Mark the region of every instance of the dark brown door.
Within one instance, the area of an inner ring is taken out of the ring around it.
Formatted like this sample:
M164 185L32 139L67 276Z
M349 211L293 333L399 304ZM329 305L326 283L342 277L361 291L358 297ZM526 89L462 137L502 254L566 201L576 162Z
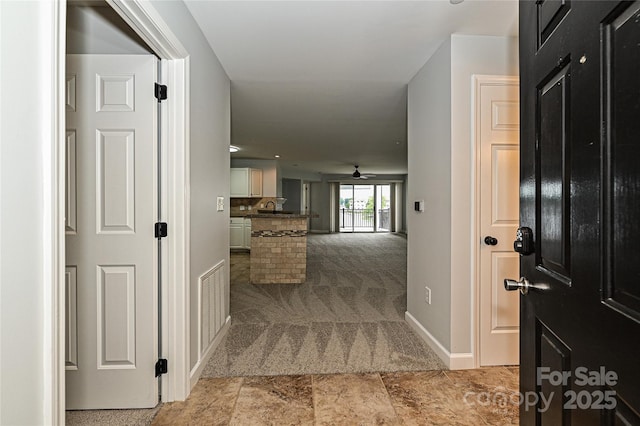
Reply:
M552 1L520 1L521 109L521 160L520 225L532 229L534 253L521 256L521 285L530 284L528 293L521 296L521 425L551 425L640 424L640 2Z

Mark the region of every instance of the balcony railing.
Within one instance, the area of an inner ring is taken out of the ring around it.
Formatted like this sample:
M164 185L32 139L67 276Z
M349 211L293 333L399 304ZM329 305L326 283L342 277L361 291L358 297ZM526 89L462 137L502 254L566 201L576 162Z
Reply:
M377 224L377 229L374 229L374 211L371 209L350 209L342 208L340 211L340 229L344 231L361 231L390 230L390 210L389 208L377 210L378 217Z

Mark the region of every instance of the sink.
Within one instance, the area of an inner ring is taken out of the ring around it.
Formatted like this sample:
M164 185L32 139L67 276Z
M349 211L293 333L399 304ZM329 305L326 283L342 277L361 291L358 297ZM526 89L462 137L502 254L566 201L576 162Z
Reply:
M276 210L262 209L258 209L258 213L263 214L292 214L295 212L290 211Z

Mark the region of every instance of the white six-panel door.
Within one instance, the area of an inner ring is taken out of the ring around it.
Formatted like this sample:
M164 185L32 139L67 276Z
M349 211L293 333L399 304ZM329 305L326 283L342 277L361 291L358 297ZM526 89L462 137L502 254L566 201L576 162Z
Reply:
M519 275L519 255L512 250L519 220L519 86L516 79L505 78L502 82L494 80L480 85L478 105L479 110L480 164L480 311L480 362L481 366L496 365L514 365L519 363L519 305L518 292L508 292L504 290L503 279ZM493 237L498 241L495 245L485 243L485 237Z
M156 58L151 55L67 55L66 121L67 127L66 248L66 335L66 400L68 409L138 408L155 406L158 401L158 387L154 369L157 358L157 255L154 234L157 199L156 156L156 130L157 100L153 97L157 68Z

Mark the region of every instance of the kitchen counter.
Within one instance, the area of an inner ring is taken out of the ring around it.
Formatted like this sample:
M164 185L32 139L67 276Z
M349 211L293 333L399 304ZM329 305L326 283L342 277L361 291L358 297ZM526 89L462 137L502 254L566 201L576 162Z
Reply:
M263 284L282 283L289 284L302 283L306 281L306 258L308 223L309 215L292 212L288 213L267 213L257 212L246 216L252 219L251 235L250 280L252 284Z
M279 213L277 210L276 213L252 213L245 216L245 217L258 218L307 218L311 215L292 212Z
M244 217L248 218L255 217L268 217L266 218L275 217L283 217L296 218L301 217L305 218L318 217L318 215L314 213L304 213L285 211L276 211L276 213L271 212L259 212L254 210L252 211L248 211L245 213L234 213L230 214L230 217Z

